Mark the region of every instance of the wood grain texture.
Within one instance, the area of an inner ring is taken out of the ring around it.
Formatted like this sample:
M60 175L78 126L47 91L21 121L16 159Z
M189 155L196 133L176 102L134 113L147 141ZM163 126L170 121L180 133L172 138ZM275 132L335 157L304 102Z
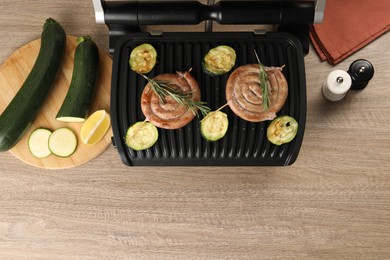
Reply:
M386 34L335 67L320 62L313 48L305 59L307 85L308 113L304 139L297 161L290 167L128 167L122 164L116 150L111 146L99 156L86 164L69 169L52 171L29 166L8 152L0 153L0 259L390 259L390 137L387 126L390 110L390 61L389 56L390 34ZM6 0L0 0L2 11L0 18L0 63L4 62L18 47L39 37L42 22L49 16L57 18L69 35L91 34L101 48L108 50L107 27L95 24L91 0L49 1L43 0L18 2ZM326 101L321 95L321 86L329 72L335 69L346 69L357 58L366 58L375 66L375 76L362 92L350 92L344 100L334 103Z
M67 36L66 47L59 72L47 98L43 104L37 116L29 129L15 146L9 151L15 156L22 161L33 166L49 169L60 169L74 167L80 165L89 161L102 153L111 143L112 130L110 129L99 143L92 145L85 145L80 138L80 133L83 123L68 123L57 121L55 118L64 100L69 88L73 73L74 57L77 37L73 36ZM0 81L2 84L3 93L0 97L0 111L4 111L7 106L19 90L35 63L40 47L40 38L26 44L14 52L0 67ZM38 128L44 127L53 131L62 127L68 127L76 134L78 141L77 149L73 155L67 158L63 158L52 155L45 158L39 159L33 156L29 150L28 145L28 140L31 132ZM99 50L99 69L93 99L91 104L90 113L104 108L109 113L110 103L110 93L112 61L109 55L105 51Z

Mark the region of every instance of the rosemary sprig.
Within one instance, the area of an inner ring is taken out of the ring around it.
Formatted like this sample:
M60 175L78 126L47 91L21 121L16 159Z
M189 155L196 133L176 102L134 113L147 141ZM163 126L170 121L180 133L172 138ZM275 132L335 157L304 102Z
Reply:
M168 83L156 81L150 78L145 75L141 74L150 84L151 88L161 101L165 103L166 101L166 97L170 96L174 100L181 105L185 107L191 111L195 115L199 117L198 111L200 111L203 117L212 110L205 105L208 103L201 101L196 101L192 100L191 96L192 92L189 92L184 94L177 90L171 87Z
M260 85L262 89L263 102L262 100L263 108L264 110L268 110L269 106L269 96L268 89L269 91L268 80L268 76L265 71L264 66L260 61L260 60L256 51L256 49L254 52L259 65L259 73Z

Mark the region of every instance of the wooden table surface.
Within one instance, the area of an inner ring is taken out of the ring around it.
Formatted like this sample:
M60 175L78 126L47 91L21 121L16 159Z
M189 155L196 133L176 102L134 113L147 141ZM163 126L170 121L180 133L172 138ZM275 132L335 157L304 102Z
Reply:
M305 136L297 161L289 167L127 167L122 163L116 150L111 146L101 155L85 165L65 170L43 170L23 163L7 152L0 153L0 259L390 259L390 136L389 132L390 94L390 57L389 52L390 34L386 34L336 66L321 63L312 48L305 58L308 103ZM49 17L56 18L70 35L90 34L102 49L108 50L108 30L106 26L96 24L91 0L51 1L46 0L26 1L0 0L0 63L4 62L16 49L40 36L42 22ZM321 86L329 72L335 69L347 70L352 61L360 58L370 60L375 68L375 76L364 91L350 93L342 102L330 103L322 97ZM203 30L202 25L184 28L188 30ZM229 28L217 26L215 30L229 30ZM183 30L178 27L168 28L164 30Z

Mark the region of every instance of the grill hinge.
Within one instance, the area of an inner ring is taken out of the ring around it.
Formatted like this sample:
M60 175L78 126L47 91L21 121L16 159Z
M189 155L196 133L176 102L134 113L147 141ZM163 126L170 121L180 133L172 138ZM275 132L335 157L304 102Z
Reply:
M150 33L151 36L163 36L163 31L159 30L151 30Z
M258 36L262 36L266 34L268 32L266 30L262 29L255 29L254 32L255 35Z

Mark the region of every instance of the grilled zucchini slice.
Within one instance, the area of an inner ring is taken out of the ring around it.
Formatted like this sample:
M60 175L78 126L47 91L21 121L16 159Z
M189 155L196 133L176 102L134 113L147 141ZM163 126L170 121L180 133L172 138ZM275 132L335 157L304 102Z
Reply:
M125 139L126 143L128 147L133 149L134 150L144 150L149 148L155 144L158 139L158 131L157 129L152 123L144 121L139 121L141 122L137 122L128 128Z
M211 76L218 76L226 73L230 71L234 67L236 60L236 54L235 50L231 47L226 45L220 45L216 47L211 49L210 49L203 59L202 63L202 67L204 71Z
M201 120L200 126L200 130L203 137L208 141L209 141L213 142L218 140L225 136L226 133L228 128L228 121L227 114L224 113L218 110L208 113L205 118Z
M274 119L268 127L267 130L267 137L270 142L276 145L281 145L288 142L292 141L295 137L297 133L298 129L298 123L293 117L285 115L286 116L281 116Z
M154 67L156 63L157 57L157 52L153 46L147 43L138 46L133 49L130 55L129 63L130 65L131 70L135 71L137 73L141 74L145 74L151 71Z

